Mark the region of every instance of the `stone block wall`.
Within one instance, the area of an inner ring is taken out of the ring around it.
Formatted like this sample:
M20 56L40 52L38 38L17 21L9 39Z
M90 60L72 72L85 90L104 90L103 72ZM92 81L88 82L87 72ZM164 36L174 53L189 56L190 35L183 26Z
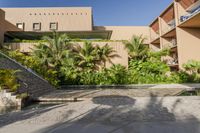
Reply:
M17 62L13 60L7 56L0 52L0 57L1 55L0 62L0 69L8 69L19 70L18 77L20 85L18 92L19 93L25 93L25 92L29 93L32 98L35 98L47 93L55 90L56 89L45 80L41 77L37 75L37 74L33 72L29 69L23 66Z

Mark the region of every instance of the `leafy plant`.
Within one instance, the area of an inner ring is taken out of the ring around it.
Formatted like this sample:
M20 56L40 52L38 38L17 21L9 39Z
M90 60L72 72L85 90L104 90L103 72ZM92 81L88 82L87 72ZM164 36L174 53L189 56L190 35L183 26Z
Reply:
M196 83L200 82L200 61L191 60L190 59L187 63L183 64L183 68L185 69L188 76L188 81L193 82L198 82Z
M86 41L83 46L82 48L80 45L76 45L78 46L76 47L74 53L75 51L75 60L77 61L77 65L79 68L85 70L83 69L91 70L98 69L97 66L98 59L97 54L97 49L98 51L97 47L94 47L91 42Z
M183 68L187 69L185 70L190 72L193 73L200 73L200 61L191 60L190 59L187 63L183 64Z
M147 56L148 50L149 50L147 46L146 47L144 43L145 39L145 38L142 37L142 35L140 36L133 36L131 40L132 41L126 41L124 42L125 46L125 47L128 51L129 57L130 59L141 60L145 59Z
M162 57L169 55L170 51L168 48L166 48L159 51L154 52L156 51L150 51L148 52L148 56L149 60L161 60L161 56Z
M160 61L145 61L139 60L141 61L135 60L131 60L129 64L129 70L131 80L130 78L130 83L161 83L165 81L167 77L166 73L169 72L169 67L164 63Z
M55 86L64 84L77 85L81 84L90 85L99 85L122 84L140 84L163 83L177 83L196 82L200 82L200 62L196 61L190 61L186 64L184 64L184 68L191 73L184 71L174 72L170 72L170 69L167 64L162 61L161 58L169 54L169 49L165 49L157 52L150 51L148 47L144 43L145 39L141 36L133 36L132 41L124 41L125 46L128 51L129 55L129 65L128 70L126 67L119 65L114 65L110 68L106 68L106 63L108 62L113 65L112 59L119 56L114 49L107 44L105 46L95 45L91 42L96 42L97 40L92 40L88 41L77 39L72 40L65 34L59 34L54 32L52 36L42 38L45 40L37 41L41 43L34 47L32 54L28 55L23 54L18 51L6 52L8 55L27 67L30 68L42 76ZM83 46L74 44L75 41L84 42ZM15 41L28 42L28 40L17 40ZM100 41L106 41L104 40L98 40Z
M69 48L70 50L70 46L71 48L70 40L66 34L63 34L59 35L58 33L54 32L52 37L47 36L43 37L43 41L44 39L46 43L42 43L39 45L35 45L34 50L32 54L34 57L40 61L40 63L48 67L48 68L52 68L58 71L60 68L62 64L62 60L66 58L67 58L70 53Z
M17 91L17 90L19 86L19 83L18 85L16 74L18 71L14 70L2 69L0 69L0 85L1 89L9 89L9 90L14 92Z
M128 82L128 78L127 80L128 76L128 72L126 68L127 67L125 67L121 65L117 64L118 65L113 65L110 69L106 70L109 72L107 72L108 74L108 78L107 78L111 85L112 84L127 84Z
M108 62L112 64L113 64L112 59L117 57L121 57L117 54L116 55L116 51L111 47L107 44L102 47L97 46L97 48L98 52L97 50L98 58L99 62L100 60L102 67L103 65L103 69L106 68L106 62Z

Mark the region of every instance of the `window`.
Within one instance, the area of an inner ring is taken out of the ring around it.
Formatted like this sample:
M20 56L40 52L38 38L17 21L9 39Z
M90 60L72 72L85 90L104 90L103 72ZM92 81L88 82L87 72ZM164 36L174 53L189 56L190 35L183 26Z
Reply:
M24 30L24 23L18 23L16 24L17 28Z
M53 22L51 23L50 24L50 30L57 30L58 28L58 23L54 22Z
M33 23L33 30L41 30L41 23Z

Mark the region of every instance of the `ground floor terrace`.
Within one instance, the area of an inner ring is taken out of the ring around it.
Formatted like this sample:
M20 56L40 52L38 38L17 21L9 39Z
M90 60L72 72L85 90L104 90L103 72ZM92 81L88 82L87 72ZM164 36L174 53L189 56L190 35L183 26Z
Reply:
M54 92L43 95L39 98L42 102L25 107L23 110L16 111L0 115L0 132L5 133L64 133L68 132L73 133L91 133L95 132L100 133L134 133L132 132L141 133L191 133L200 133L200 113L199 115L200 107L200 96L180 96L181 93L185 91L193 91L199 88L199 84L182 84L160 85L151 85L144 85L126 86L126 88L118 86L107 86L107 89L102 86L96 86L97 88L93 86L68 86L66 90L64 86L61 90L55 90Z
M134 133L195 133L200 133L200 117L199 113L200 109L199 107L200 101L200 97L157 97L153 96L147 97L133 97L123 96L117 95L119 96L105 97L106 96L94 97L83 101L75 102L70 102L57 105L37 108L38 107L33 107L19 112L15 112L4 115L0 115L0 132L5 133L64 133L68 132L73 133Z

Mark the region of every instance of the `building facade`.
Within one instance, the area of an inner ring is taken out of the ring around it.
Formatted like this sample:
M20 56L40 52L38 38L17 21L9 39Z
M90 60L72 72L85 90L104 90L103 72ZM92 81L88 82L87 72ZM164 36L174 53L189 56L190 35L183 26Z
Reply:
M11 40L15 38L20 39L25 39L30 40L39 39L43 36L52 34L52 31L56 31L60 33L64 33L68 34L71 38L90 39L96 40L101 39L101 42L93 42L94 45L100 45L102 46L108 44L114 49L119 56L111 60L115 64L119 64L123 65L127 67L128 65L128 54L121 40L130 40L133 35L143 35L146 39L146 44L150 43L149 42L149 26L94 26L93 19L92 8L88 7L68 7L64 8L2 8L3 16L5 21L1 26L5 28L2 32L2 39L5 45ZM35 44L33 43L9 43L13 50L17 49L22 52L26 53L30 52ZM111 66L111 63L106 63L107 67ZM82 43L75 42L82 45Z
M42 36L51 34L54 30L58 32L68 34L71 38L90 39L98 39L105 40L101 45L104 45L109 42L109 43L117 52L121 56L119 59L115 59L113 63L120 63L126 66L128 65L128 55L126 49L122 48L123 43L118 41L123 40L130 40L134 34L138 36L143 35L146 39L146 44L148 44L151 49L156 51L161 50L165 48L170 48L170 55L162 59L170 66L172 70L177 70L181 68L183 64L190 60L200 60L200 0L175 0L148 26L95 26L93 22L93 17L92 8L88 7L75 7L53 8L2 8L0 11L0 44L14 38L31 40L29 39L40 39ZM21 52L25 52L29 51L33 44L18 44L17 43L13 44L13 49L20 49ZM112 43L108 41L106 42L106 40L112 40Z
M160 50L166 48L170 48L170 56L164 58L169 66L173 69L177 69L182 68L182 65L190 60L200 60L200 51L199 53L200 47L200 0L175 0L170 6L166 8L166 10L161 13L150 25L150 47L155 50Z

